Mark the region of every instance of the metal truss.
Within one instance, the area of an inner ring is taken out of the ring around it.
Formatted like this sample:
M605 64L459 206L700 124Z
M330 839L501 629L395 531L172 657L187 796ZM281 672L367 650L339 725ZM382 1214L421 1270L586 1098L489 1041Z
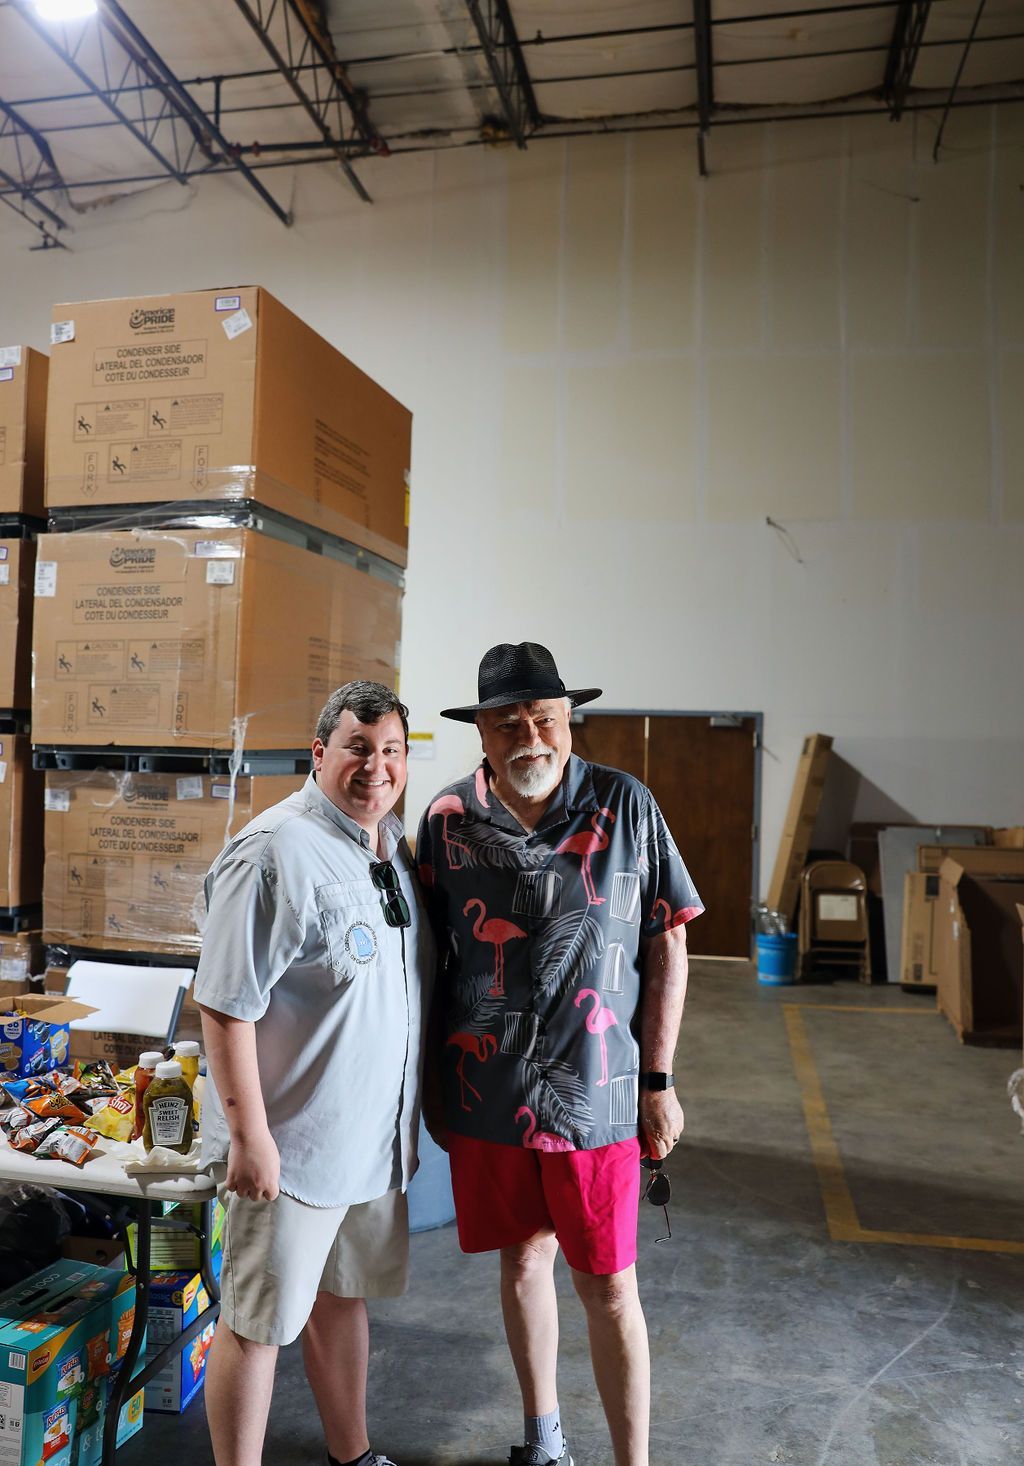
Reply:
M711 15L710 0L693 0L692 10L693 16L699 127L697 139L699 170L702 177L708 176L705 145L711 122L711 114L714 103Z
M542 120L507 0L466 0L466 4L475 25L482 50L503 109L503 119L519 148L525 149L529 135L541 125Z
M94 21L70 26L43 22L31 0L12 0L15 10L85 87L154 159L165 175L184 185L189 177L224 159L240 173L286 226L292 220L244 162L115 0L99 0L100 8ZM195 167L198 154L204 161L203 167Z
M234 0L238 8L317 129L322 143L334 153L343 171L362 201L371 202L370 197L349 163L349 153L354 145L364 152L387 155L387 146L369 118L365 97L349 81L326 28L320 25L307 0Z
M954 104L968 56L984 11L986 0L979 0L973 22L965 44L943 112L933 148L933 160L937 161L949 114Z
M14 108L0 99L0 181L6 190L0 195L0 200L37 230L40 240L38 248L64 247L55 232L67 228L66 221L39 197L41 193L64 189L64 182L47 142Z
M882 93L888 104L891 120L898 121L903 113L931 8L931 0L900 0L888 53Z

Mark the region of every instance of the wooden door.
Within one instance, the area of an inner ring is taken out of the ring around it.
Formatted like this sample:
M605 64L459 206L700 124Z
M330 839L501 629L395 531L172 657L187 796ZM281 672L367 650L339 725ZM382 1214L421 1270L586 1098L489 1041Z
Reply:
M692 954L749 958L751 949L751 910L755 830L756 718L666 713L587 713L573 715L573 748L582 758L630 772L648 785L660 807L707 909L689 928L688 945Z

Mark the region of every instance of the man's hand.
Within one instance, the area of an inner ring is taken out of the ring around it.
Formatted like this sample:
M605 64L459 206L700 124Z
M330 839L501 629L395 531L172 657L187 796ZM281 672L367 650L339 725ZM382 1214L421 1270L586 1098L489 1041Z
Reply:
M226 1187L243 1198L255 1201L275 1199L279 1195L280 1157L277 1147L268 1128L252 1137L241 1140L232 1139L229 1148Z
M683 1131L684 1125L684 1115L673 1088L665 1091L641 1091L639 1102L639 1120L642 1153L654 1159L661 1160L668 1156Z

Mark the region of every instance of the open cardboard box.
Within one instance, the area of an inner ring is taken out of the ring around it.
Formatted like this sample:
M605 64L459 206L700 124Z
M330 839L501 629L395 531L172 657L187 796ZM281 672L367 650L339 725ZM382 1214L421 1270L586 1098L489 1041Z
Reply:
M1024 874L968 873L958 862L947 856L939 870L940 891L936 912L939 948L937 967L937 1004L955 1028L961 1041L1018 1047L1022 1031L1022 989L1024 985L1020 952L1021 930L1020 908L1024 900Z
M0 1008L0 1069L6 1078L25 1077L44 1073L67 1064L71 1056L70 1024L73 1020L86 1018L97 1010L89 1005L76 1000L51 994L26 991L4 1000Z

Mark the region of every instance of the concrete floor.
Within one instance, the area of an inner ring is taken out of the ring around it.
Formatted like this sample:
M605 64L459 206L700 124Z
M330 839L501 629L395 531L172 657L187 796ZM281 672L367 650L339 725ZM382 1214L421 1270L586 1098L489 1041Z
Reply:
M1024 1453L1024 1141L1005 1097L1005 1080L1019 1061L1011 1052L962 1048L925 995L847 984L761 989L747 964L695 961L677 1068L688 1134L671 1161L673 1240L655 1244L662 1213L642 1206L639 1269L653 1352L652 1466L1008 1466ZM462 1258L452 1227L414 1237L412 1286L406 1299L373 1307L370 1400L373 1445L406 1466L503 1461L519 1427L517 1392L503 1343L494 1257ZM577 1466L609 1466L611 1456L591 1376L581 1312L562 1268L561 1407ZM264 1460L280 1466L323 1461L322 1439L296 1346L282 1353ZM122 1466L186 1459L194 1466L212 1462L201 1400L179 1418L148 1415L144 1431L121 1452ZM862 1240L832 1241L800 1096L817 1076L825 1103L815 1130L827 1161L829 1121ZM1017 1242L1019 1253L871 1240L874 1232ZM799 1078L787 1031L795 1022L807 1040Z

